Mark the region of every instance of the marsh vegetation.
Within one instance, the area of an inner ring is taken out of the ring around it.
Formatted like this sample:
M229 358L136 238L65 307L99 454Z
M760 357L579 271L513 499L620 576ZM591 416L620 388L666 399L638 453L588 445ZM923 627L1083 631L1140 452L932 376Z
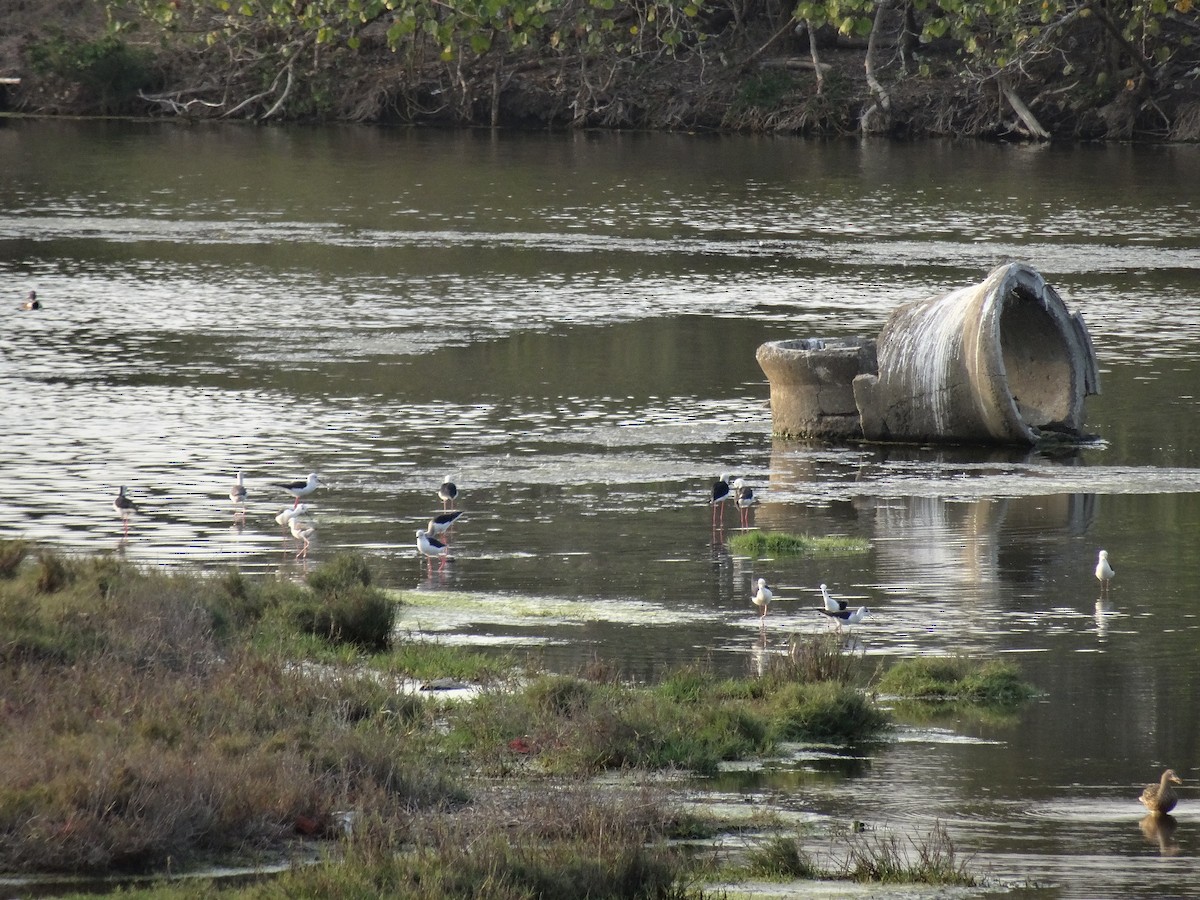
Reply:
M139 569L111 557L69 558L10 542L1 545L0 611L0 753L8 761L0 778L0 870L12 873L155 873L212 861L280 859L313 842L334 852L242 891L258 896L552 897L698 897L696 861L669 842L673 838L715 835L722 825L683 811L653 772L713 774L723 761L771 757L791 742L859 743L883 736L891 722L870 693L875 673L834 634L796 639L755 678L724 678L699 665L676 670L656 684L634 684L599 662L574 675L527 670L518 659L396 639L394 597L377 586L363 558L340 555L299 582L242 576L200 577ZM879 843L852 851L845 872L819 872L820 877L868 877L860 853L888 870L922 871L931 853L944 861L946 845L921 841L912 862L907 844ZM450 701L420 687L442 676L471 679L479 687L474 699ZM596 785L595 775L622 772L617 784ZM178 886L162 894L189 895L195 887ZM781 856L768 846L758 856Z

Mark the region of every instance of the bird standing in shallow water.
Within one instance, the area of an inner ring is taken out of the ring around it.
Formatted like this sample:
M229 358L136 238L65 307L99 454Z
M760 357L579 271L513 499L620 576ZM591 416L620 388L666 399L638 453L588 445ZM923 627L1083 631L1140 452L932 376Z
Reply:
M760 617L765 617L768 611L769 605L773 597L773 593L769 588L764 578L757 579L757 591L751 598L752 602L759 610Z
M289 518L288 522L289 528L292 535L297 539L302 542L302 547L296 552L296 557L306 557L310 546L311 538L315 533L315 525L300 518L301 517L297 515Z
M1171 785L1184 783L1172 769L1168 769L1163 772L1159 784L1147 784L1138 800L1152 813L1158 815L1164 815L1168 813L1175 807L1178 797Z
M458 518L463 515L463 511L454 511L441 514L431 519L427 527L427 532L430 536L439 537L447 532Z
M303 515L307 513L311 507L306 503L301 503L293 507L284 509L275 517L275 521L281 526L288 527L292 519Z
M855 625L859 623L869 614L869 610L865 606L861 606L852 612L848 609L843 609L836 612L832 612L824 608L818 608L819 612L837 621L839 630L840 630L843 624Z
M458 490L456 484L452 481L451 476L447 475L444 479L438 491L438 495L443 503L443 510L452 509L456 500Z
M732 497L728 474L722 474L718 480L713 483L711 490L710 504L714 510L712 520L714 528L717 524L718 508L720 512L722 525L724 520L724 503Z
M1095 571L1096 578L1100 581L1102 594L1107 593L1111 581L1115 574L1108 560L1108 552L1105 550L1100 550Z
M235 483L231 488L229 494L230 500L235 505L234 514L235 521L245 521L245 517L246 513L245 506L247 499L247 492L244 484L243 473L239 470L236 475Z
M758 501L754 494L753 489L745 485L744 480L740 478L735 481L734 486L735 501L740 513L742 528L749 528L750 511L757 505Z
M428 558L432 567L432 558L441 557L439 567L445 564L448 549L446 545L425 531L417 529L416 533L417 547L420 553Z
M114 511L122 518L124 535L127 536L130 516L138 513L139 509L133 501L126 496L125 487L121 486L118 494L114 499L112 504Z
M849 601L833 599L829 593L826 584L822 583L820 587L823 599L825 612L832 615L837 615L847 610Z
M307 496L315 491L321 484L317 473L310 473L305 481L297 481L286 483L280 483L277 485L292 494L294 498L294 506L298 506L301 498Z

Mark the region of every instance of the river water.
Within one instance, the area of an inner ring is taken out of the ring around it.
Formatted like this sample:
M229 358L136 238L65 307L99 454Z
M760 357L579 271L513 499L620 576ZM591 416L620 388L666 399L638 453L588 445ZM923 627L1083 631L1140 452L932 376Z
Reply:
M519 135L368 128L273 129L9 120L0 124L0 536L35 539L66 551L116 552L146 565L298 575L345 549L370 554L385 586L418 591L402 613L404 632L524 653L567 672L598 656L645 680L694 662L743 675L794 635L827 627L813 611L820 582L873 613L851 636L869 660L955 652L1013 657L1045 696L1010 718L902 714L897 739L857 754L808 753L707 784L715 798L755 799L817 822L816 836L855 818L882 832L917 833L941 822L978 868L1034 897L1200 896L1200 666L1200 457L1200 147L1037 147L642 134ZM1097 441L1066 457L978 449L866 448L773 440L766 382L753 353L767 339L874 335L894 306L970 283L1011 258L1033 264L1087 322L1100 360L1102 394L1088 400L1086 425ZM760 493L759 527L867 538L865 555L755 562L728 552L737 514L714 530L704 497L721 472L743 477ZM462 517L445 567L418 559L412 536L442 505L435 492L447 474L459 485ZM316 534L307 558L273 517L292 500L278 485L314 471L324 483L312 497ZM1138 791L1170 765L1187 781L1171 833L1143 830ZM761 626L748 600L754 579L765 576L781 598ZM1098 548L1108 548L1117 575L1106 603L1092 574ZM125 535L110 500L122 484L141 508ZM245 524L236 521L226 493L239 469L250 493ZM29 289L45 302L36 313L17 310Z

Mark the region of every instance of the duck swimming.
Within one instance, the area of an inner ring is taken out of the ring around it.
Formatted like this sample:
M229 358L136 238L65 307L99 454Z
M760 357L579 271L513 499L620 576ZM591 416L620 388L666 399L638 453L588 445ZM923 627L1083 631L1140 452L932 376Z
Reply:
M1170 812L1176 805L1178 796L1170 785L1183 783L1182 779L1170 768L1162 773L1160 783L1147 785L1139 798L1140 802L1152 813L1159 815L1164 815Z
M37 297L36 291L30 290L26 300L20 305L19 309L26 311L38 310L41 309L41 304Z

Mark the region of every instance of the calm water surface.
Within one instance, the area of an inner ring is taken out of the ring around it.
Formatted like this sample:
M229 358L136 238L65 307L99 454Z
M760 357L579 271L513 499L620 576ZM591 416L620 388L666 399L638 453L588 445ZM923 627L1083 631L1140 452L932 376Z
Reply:
M1200 638L1200 148L913 145L670 135L495 135L353 128L303 130L9 122L0 127L0 536L32 538L72 552L118 552L144 564L296 576L344 549L369 553L388 587L421 591L402 614L405 631L525 653L563 671L599 655L641 679L696 661L743 675L795 635L825 628L813 610L820 582L874 612L852 639L879 660L925 654L1012 655L1047 696L1009 719L965 717L928 721L905 709L895 741L862 755L807 753L704 785L718 796L759 799L818 823L818 836L855 817L879 829L922 834L939 821L994 876L1038 896L1200 896L1200 676L1196 662ZM753 353L767 339L874 334L895 305L968 283L1009 258L1034 264L1089 324L1101 365L1103 393L1086 407L1096 444L1064 458L1008 451L841 447L772 440L766 384ZM736 516L714 532L703 496L722 471L745 477L762 494L759 527L867 537L866 556L754 562L728 553ZM465 517L444 570L417 559L412 536L440 506L435 490L447 473L459 484ZM307 561L273 518L291 499L274 484L312 471L327 483L314 497L317 536ZM1187 780L1173 832L1143 830L1136 794L1168 765ZM766 577L782 598L761 630L748 599L754 578ZM121 484L143 508L126 538L109 502ZM1109 602L1101 603L1091 567L1104 546L1118 573ZM246 524L236 525L226 494L239 468L251 494ZM46 302L37 314L16 310L30 288Z

